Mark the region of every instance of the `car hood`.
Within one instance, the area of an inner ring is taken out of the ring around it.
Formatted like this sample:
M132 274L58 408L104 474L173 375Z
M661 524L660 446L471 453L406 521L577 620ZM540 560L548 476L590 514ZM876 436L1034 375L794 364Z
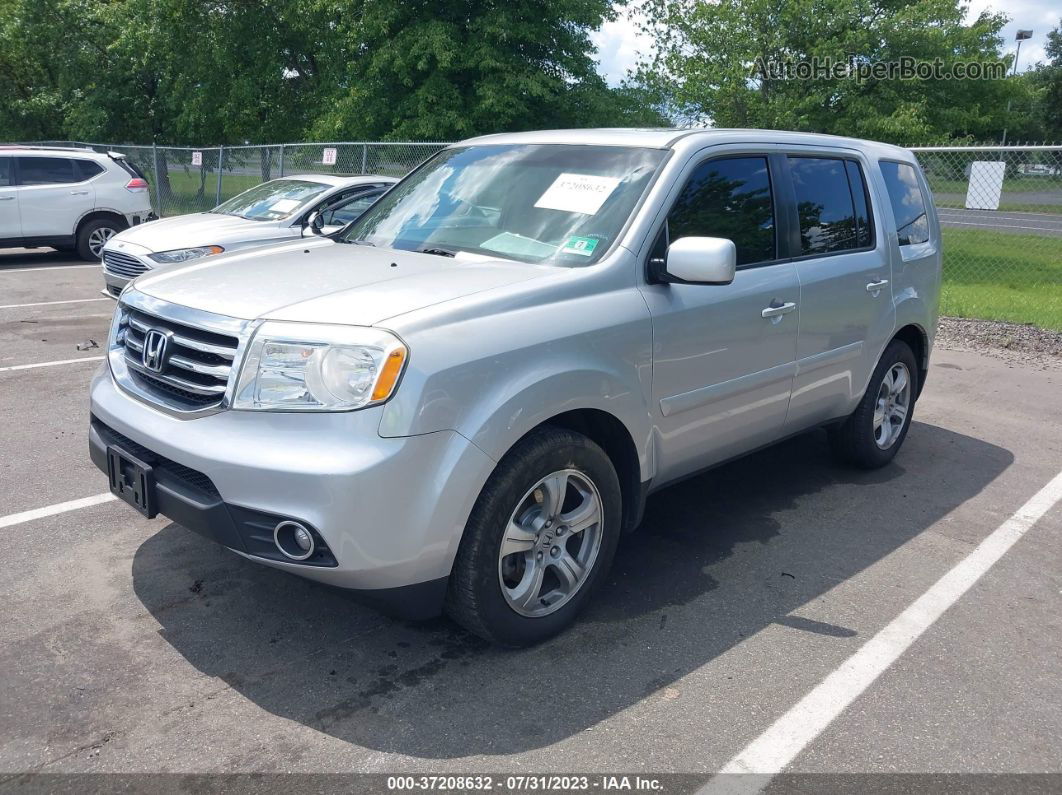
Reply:
M455 258L340 243L321 238L271 246L250 252L221 255L201 263L142 276L135 283L135 289L156 299L240 319L268 319L372 326L388 318L467 295L547 275L553 268L500 260Z
M240 217L209 213L197 213L188 215L170 217L133 226L114 236L108 243L108 248L120 250L125 243L142 247L151 252L156 252L197 246L214 245L275 238L291 230L284 230L275 222L251 221Z

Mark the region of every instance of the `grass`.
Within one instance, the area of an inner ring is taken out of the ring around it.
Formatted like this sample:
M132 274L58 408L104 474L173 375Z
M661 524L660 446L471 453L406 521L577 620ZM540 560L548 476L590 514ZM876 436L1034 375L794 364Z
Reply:
M1062 332L1062 238L1030 235L1017 235L988 230L945 228L943 232L944 259L941 314L1030 324Z
M1008 175L1004 181L1003 189L1004 193L1012 193L1053 191L1058 189L1060 177L1055 175L1020 175L1014 176ZM934 193L955 193L966 194L969 183L968 179L956 179L940 178L929 174L928 179L930 187Z

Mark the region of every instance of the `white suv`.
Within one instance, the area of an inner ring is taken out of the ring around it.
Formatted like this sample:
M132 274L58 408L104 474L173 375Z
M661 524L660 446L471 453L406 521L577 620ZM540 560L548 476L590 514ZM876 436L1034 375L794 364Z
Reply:
M0 248L50 246L62 251L74 251L85 260L100 261L104 243L117 232L153 218L147 182L142 172L118 153L98 153L87 149L67 148L1 147L0 152Z

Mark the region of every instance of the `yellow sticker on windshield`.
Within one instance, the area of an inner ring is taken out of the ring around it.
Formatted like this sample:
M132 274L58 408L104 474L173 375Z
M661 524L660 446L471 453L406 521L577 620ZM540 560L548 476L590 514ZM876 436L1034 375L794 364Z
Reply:
M574 236L568 238L560 252L562 254L574 254L584 256L591 256L593 253L599 241L595 238Z

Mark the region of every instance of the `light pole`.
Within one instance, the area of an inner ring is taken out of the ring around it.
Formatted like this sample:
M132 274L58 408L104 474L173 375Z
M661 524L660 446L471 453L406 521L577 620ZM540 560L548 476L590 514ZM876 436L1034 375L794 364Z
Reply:
M1033 30L1017 30L1015 40L1017 43L1014 65L1013 63L1012 75L1016 76L1021 44L1024 40L1032 39ZM1002 136L1001 145L1005 145L1006 141L1007 129L1004 127ZM1008 98L1006 112L1006 116L1009 117L1011 106L1011 99Z

